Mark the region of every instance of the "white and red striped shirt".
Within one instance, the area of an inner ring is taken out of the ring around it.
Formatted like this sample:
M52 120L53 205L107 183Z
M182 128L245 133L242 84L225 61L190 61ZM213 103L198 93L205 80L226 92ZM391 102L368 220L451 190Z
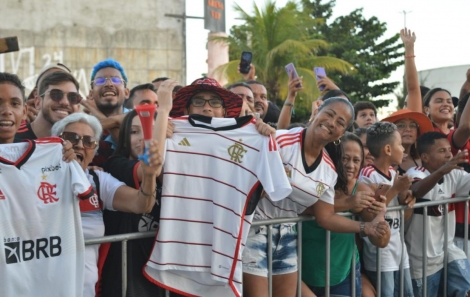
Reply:
M241 260L242 250L251 224L252 216L245 216L245 211L252 193L260 183L273 200L283 199L292 191L285 174L276 143L271 137L260 136L255 127L255 120L250 117L236 118L211 118L193 115L173 119L174 127L173 137L167 140L163 182L160 227L151 256L144 270L144 274L157 285L187 296L242 296L242 273Z
M386 247L381 250L381 271L398 271L402 257L403 256L404 267L409 269L409 263L408 254L405 247L403 255L402 254L402 245L405 243L401 241L400 234L400 228L404 227L400 219L400 211L388 211L385 215L385 220L390 224L391 235L389 243ZM362 169L358 180L368 185L373 184L386 184L392 186L396 175L397 174L393 167L389 167L388 172L382 172L374 166L370 165ZM363 239L365 243L363 252L364 264L365 269L372 271L376 271L377 261L377 247L371 243L367 236ZM399 204L397 195L388 204L388 206L398 206Z
M320 200L334 205L334 189L337 179L337 175L334 164L327 152L323 149L322 153L312 165L308 166L305 161L303 155L303 143L306 129L302 128L295 128L290 130L278 130L276 140L278 144L281 155L284 168L293 190L291 194L285 199L278 201L269 196L260 200L255 215L255 220L259 220L283 217L296 217L307 208Z
M84 241L79 208L79 199L88 199L94 192L82 169L75 160L67 164L62 159L62 141L58 138L45 138L26 142L0 145L0 282L0 296L82 296L84 280Z
M448 229L445 231L444 209L444 205L432 206L428 207L427 225L428 229L424 230L423 219L423 208L415 208L413 214L408 223L409 227L405 234L405 238L410 258L410 271L412 279L422 278L423 245L424 233L427 233L426 252L425 260L427 261L426 276L432 275L443 268L444 264L444 248L447 245L448 253L448 262L467 258L464 252L454 244L454 237L456 225L456 215L454 204L450 203L448 209ZM432 189L416 202L423 202L443 200L461 196L468 196L470 189L470 174L462 170L454 169L443 177ZM431 173L423 167L419 166L408 169L407 174L412 177L414 182L427 178ZM444 235L446 231L448 235L448 241L446 245Z

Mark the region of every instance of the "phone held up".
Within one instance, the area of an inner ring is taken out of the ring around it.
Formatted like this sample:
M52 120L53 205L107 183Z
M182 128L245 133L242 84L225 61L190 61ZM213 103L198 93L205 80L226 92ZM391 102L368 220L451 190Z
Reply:
M375 200L381 202L380 196L385 196L387 192L391 187L391 185L380 183L377 187L375 191L375 195L374 196Z
M316 76L317 81L319 81L322 77L326 77L327 76L324 68L322 67L314 67L314 72ZM324 85L320 85L319 90L322 91L323 91L325 87Z
M252 61L252 53L250 52L242 52L240 63L240 73L244 74L248 74L251 68L250 65Z
M299 77L297 72L293 63L289 63L289 64L285 66L285 69L289 78L290 78L292 74L292 77L294 79ZM302 83L301 85L300 83L296 85L297 88L301 88L302 87Z

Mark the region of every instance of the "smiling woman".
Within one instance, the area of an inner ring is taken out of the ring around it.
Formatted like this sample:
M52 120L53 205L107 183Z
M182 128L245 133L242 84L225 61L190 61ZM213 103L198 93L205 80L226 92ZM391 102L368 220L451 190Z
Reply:
M155 203L156 195L156 179L161 171L161 159L158 155L156 141L151 142L149 150L149 165L145 165L142 161L140 165L142 169L142 181L140 190L127 186L110 175L101 171L88 170L87 167L93 158L98 147L97 142L101 133L101 125L95 117L82 113L75 113L56 123L52 128L52 135L61 136L72 142L77 159L80 165L85 172L96 193L100 203L92 203L92 201L85 201L80 204L83 231L85 239L104 236L104 226L102 208L112 211L119 211L135 213L147 213L151 211ZM95 285L98 280L98 245L85 246L85 273L84 296L95 296Z
M397 130L400 134L402 138L402 144L405 150L406 157L404 159L402 163L398 167L399 174L405 174L408 169L415 166L421 166L421 162L416 146L416 142L418 137L423 134L434 130L432 123L423 113L413 111L406 109L402 109L392 114L388 117L382 120L384 122L389 122L393 123L397 126Z

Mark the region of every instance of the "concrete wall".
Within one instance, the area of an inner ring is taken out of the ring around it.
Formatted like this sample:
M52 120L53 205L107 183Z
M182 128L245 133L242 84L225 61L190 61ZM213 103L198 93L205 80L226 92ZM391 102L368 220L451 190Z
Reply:
M460 91L461 88L466 79L466 73L469 68L470 70L470 65L461 65L457 66L454 66L438 68L420 71L419 72L420 83L426 87L431 88L440 87L446 89L451 92L452 96L459 97Z
M3 0L0 16L0 37L18 36L21 52L0 54L0 70L18 74L28 89L33 87L38 74L45 65L59 61L70 68L79 81L82 94L88 94L91 71L94 64L109 57L117 60L122 64L129 78L129 87L150 81L159 76L169 76L185 83L183 27L181 19L163 16L167 14L183 15L185 11L185 0L121 0L105 1L83 0Z

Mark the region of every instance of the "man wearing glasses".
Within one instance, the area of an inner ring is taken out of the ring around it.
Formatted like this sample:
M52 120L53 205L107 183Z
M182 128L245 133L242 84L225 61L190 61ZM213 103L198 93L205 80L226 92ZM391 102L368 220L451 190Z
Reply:
M21 126L15 136L15 140L34 139L51 136L51 129L54 123L77 111L82 98L78 92L79 85L76 79L69 73L62 71L57 71L48 74L41 78L38 85L37 94L35 97L35 106L38 112L35 120L29 124Z
M129 110L123 106L125 101L130 94L127 84L128 81L126 73L120 63L112 59L107 59L96 64L93 68L91 76L91 88L88 100L83 100L82 105L90 111L90 114L98 118L103 128L103 134L100 140L98 152L93 160L93 165L102 167L107 158L111 156L114 150L119 133L119 128L125 115Z

